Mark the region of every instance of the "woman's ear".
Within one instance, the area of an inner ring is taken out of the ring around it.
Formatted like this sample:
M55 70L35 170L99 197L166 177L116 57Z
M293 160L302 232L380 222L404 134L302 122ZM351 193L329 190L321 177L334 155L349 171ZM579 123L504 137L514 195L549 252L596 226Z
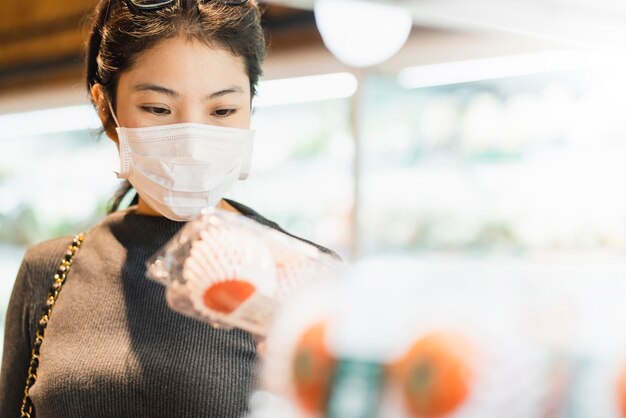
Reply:
M115 142L120 143L117 134L114 128L109 125L112 117L106 93L102 85L97 83L92 86L91 91L92 100L97 105L97 112L103 126L108 137Z

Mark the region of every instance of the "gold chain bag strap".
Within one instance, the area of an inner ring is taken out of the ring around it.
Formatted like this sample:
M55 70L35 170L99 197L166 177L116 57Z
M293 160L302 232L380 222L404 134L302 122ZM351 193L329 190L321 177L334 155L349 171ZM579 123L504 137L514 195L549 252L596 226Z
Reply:
M30 388L33 386L37 378L37 371L39 364L39 359L40 349L51 313L71 267L75 256L85 239L85 235L81 233L75 237L64 256L56 273L54 276L52 285L48 293L42 315L38 324L33 346L31 358L25 387L24 391L24 395L20 411L21 413L20 418L30 418L33 411L33 405L29 395Z

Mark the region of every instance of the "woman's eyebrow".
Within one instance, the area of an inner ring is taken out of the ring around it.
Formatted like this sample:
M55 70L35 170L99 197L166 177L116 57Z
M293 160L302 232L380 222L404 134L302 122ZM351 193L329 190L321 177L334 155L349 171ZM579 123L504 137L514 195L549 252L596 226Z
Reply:
M165 94L172 97L177 98L181 97L179 93L171 89L151 83L142 83L134 86L134 90L139 91L153 91L159 93Z
M162 86L152 83L142 83L134 86L134 91L153 91L159 93L165 94L174 98L179 98L181 97L180 93L166 87ZM209 100L221 97L229 94L244 93L243 88L237 86L233 86L210 94L205 97L205 100Z
M208 100L218 98L229 94L238 93L242 93L244 92L242 88L237 86L233 86L233 87L218 91L206 96L205 99Z

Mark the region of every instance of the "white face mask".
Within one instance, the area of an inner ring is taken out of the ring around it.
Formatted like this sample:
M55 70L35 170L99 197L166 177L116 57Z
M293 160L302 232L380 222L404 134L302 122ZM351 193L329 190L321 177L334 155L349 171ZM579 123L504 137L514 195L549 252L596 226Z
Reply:
M187 221L206 207L216 205L238 179L243 180L248 177L251 163L254 135L253 130L220 127L202 124L186 123L139 128L125 128L121 127L109 103L113 117L117 125L116 131L118 135L121 166L118 178L128 179L141 197L152 208L168 218L177 221Z

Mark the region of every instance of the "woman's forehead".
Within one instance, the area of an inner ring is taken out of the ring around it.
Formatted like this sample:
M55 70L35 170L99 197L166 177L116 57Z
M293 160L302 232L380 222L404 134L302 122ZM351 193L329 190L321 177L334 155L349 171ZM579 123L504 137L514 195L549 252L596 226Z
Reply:
M228 89L241 89L249 93L249 80L246 70L244 59L235 55L224 49L207 45L196 40L179 37L163 41L141 54L132 67L120 77L120 87L124 86L126 91L133 90L138 86L154 85L163 87L185 96L190 95L210 95ZM143 91L151 91L144 88Z

